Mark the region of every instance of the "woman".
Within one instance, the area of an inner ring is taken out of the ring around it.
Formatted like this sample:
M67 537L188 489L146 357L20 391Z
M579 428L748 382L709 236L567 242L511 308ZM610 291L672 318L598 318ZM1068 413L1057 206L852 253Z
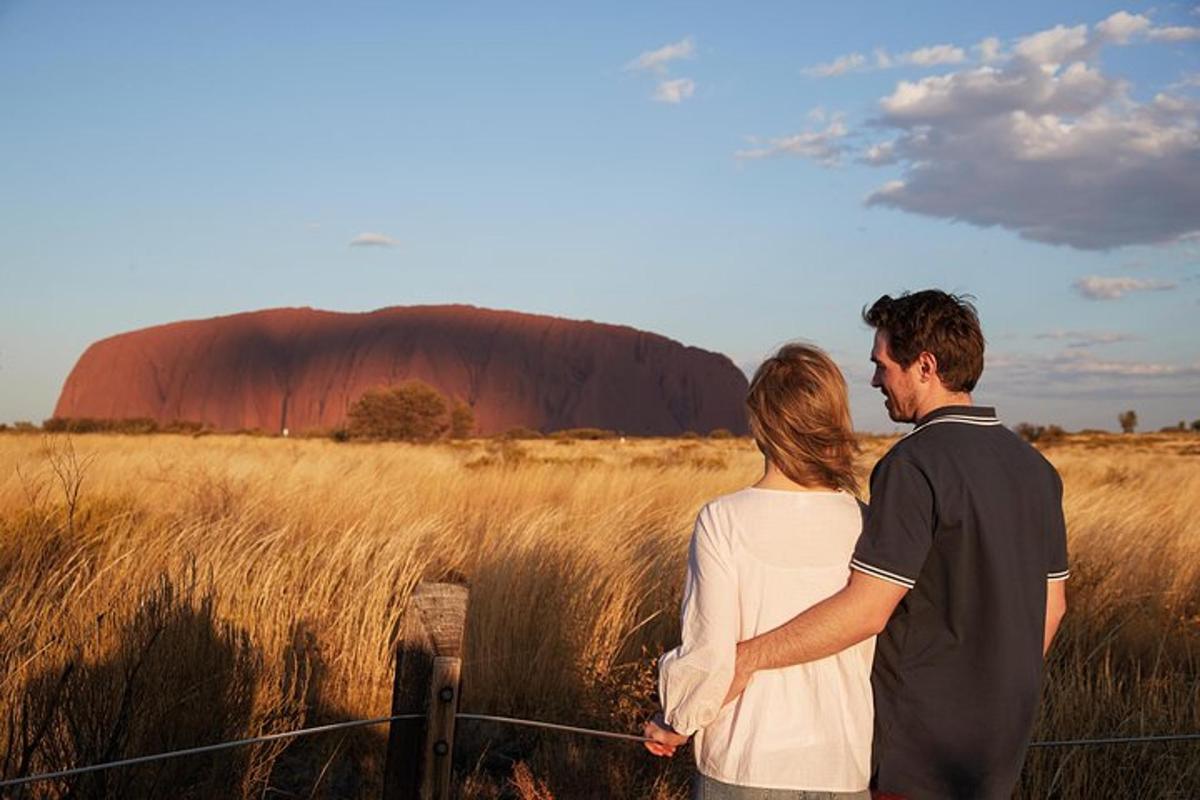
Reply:
M766 462L763 476L754 486L713 500L700 511L692 536L682 610L682 644L659 660L659 687L664 712L646 725L647 749L658 755L673 755L675 746L693 734L697 773L693 797L699 800L799 800L803 798L867 798L873 713L870 678L874 638L819 661L756 674L738 699L722 707L733 676L737 642L771 630L844 587L849 577L849 561L862 524L852 461L856 451L844 379L834 362L817 347L789 343L757 369L747 396L751 432Z

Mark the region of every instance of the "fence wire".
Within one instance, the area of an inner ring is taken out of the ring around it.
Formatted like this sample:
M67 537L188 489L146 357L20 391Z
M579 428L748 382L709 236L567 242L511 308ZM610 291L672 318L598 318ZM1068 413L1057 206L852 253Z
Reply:
M285 739L406 720L424 719L425 715L414 713L346 721L290 731L281 732L98 764L10 779L0 780L0 788L7 788L36 782L66 778L109 769L212 752ZM636 742L650 741L647 737L631 734L593 729L556 723L512 717L467 713L458 713L454 716L458 720L485 721ZM1041 748L1161 743L1179 741L1200 741L1200 733L1044 741L1031 742L1030 747Z

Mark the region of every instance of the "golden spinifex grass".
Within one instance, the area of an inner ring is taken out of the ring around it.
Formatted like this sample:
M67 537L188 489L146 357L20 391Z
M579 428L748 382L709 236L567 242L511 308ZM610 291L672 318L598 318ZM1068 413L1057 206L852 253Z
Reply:
M691 522L703 501L753 481L761 462L745 440L526 441L424 446L246 438L7 435L0 441L0 774L10 776L386 712L391 688L390 647L414 582L461 574L472 582L462 709L633 731L653 706L653 657L676 642L678 605ZM1069 615L1052 654L1039 739L1200 730L1200 465L1190 437L1148 439L1101 437L1057 445L1048 453L1064 474L1073 563ZM30 796L260 797L269 787L305 797L377 797L384 731L330 735L39 785ZM664 763L634 745L465 722L460 725L458 781L465 797L684 797L690 767L688 755ZM1185 796L1200 783L1200 744L1185 743L1034 752L1027 762L1021 790L1025 796ZM888 442L871 441L862 456L863 476Z

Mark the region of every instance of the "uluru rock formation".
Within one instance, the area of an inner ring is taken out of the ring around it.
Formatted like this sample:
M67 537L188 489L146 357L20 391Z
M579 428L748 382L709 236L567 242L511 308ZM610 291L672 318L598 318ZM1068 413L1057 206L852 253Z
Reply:
M82 355L65 382L54 416L65 418L153 418L161 423L194 420L222 430L259 429L269 432L327 429L342 425L351 404L367 389L418 379L471 406L481 435L523 426L548 431L577 427L597 427L643 435L666 435L723 428L742 434L748 430L743 403L747 378L727 357L628 327L459 305L386 308L367 313L342 313L303 308L272 309L201 320L176 322L121 334L93 343Z

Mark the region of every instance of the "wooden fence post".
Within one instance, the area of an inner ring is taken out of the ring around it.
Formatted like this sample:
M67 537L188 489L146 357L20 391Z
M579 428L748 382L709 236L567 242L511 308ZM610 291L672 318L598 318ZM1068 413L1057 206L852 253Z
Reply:
M396 650L396 665L391 714L423 713L423 719L390 722L384 777L383 800L449 800L455 717L459 699L465 621L469 592L465 585L446 583L420 583L415 588L404 616L402 631Z

